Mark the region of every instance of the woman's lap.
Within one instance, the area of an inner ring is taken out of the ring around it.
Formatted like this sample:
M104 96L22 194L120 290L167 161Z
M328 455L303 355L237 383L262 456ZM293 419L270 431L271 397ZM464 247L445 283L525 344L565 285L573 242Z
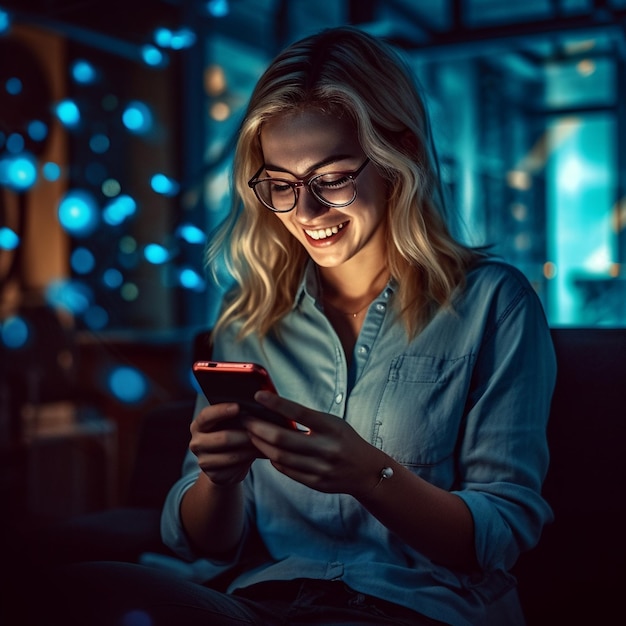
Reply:
M237 595L226 594L157 569L128 563L99 562L75 564L54 573L46 584L50 594L35 610L38 620L45 619L42 623L58 626L165 626L180 624L187 626L273 626L304 624L343 625L427 625L436 623L407 610L353 591L341 583L305 580L282 583L266 583Z

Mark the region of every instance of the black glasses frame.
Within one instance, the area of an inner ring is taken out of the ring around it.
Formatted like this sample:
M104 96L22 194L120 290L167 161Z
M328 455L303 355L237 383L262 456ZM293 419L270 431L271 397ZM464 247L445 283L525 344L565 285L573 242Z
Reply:
M353 171L337 171L315 174L305 179L290 180L274 177L268 177L260 179L258 177L265 167L264 163L246 184L253 190L258 200L268 209L276 213L286 213L291 211L296 207L299 197L299 189L306 186L310 193L314 196L317 201L326 206L336 208L344 207L353 203L357 196L356 179L370 161L368 156L359 168ZM350 201L342 203L332 203L325 199L317 193L312 185L316 179L329 175L333 175L347 177L353 182L354 192L353 196ZM277 209L266 202L257 191L256 187L260 182L275 181L290 186L294 193L294 204L288 209Z

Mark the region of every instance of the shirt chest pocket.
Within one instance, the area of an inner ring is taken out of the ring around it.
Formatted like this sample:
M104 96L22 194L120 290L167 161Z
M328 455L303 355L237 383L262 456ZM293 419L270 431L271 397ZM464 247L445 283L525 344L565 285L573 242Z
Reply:
M401 355L392 361L376 415L375 434L375 444L399 462L413 469L430 481L439 484L448 484L453 478L453 454L458 438L471 373L470 356L448 359L429 356Z

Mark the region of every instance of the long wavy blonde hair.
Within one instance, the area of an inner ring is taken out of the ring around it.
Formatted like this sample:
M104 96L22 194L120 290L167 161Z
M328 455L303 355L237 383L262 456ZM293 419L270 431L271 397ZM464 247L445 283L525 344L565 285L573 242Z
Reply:
M239 133L234 162L234 201L231 213L211 239L207 252L207 263L217 281L218 272L214 269L224 262L236 285L228 294L214 330L238 321L240 338L255 333L263 338L291 308L309 256L301 245L269 210L260 204L246 182L264 163L259 137L263 124L272 118L310 106L329 113L349 116L355 125L362 148L388 183L387 248L387 266L398 283L396 308L409 336L415 336L439 307L450 305L453 291L463 283L468 268L482 253L455 241L446 225L440 179L425 107L409 70L394 50L381 41L353 27L342 27L327 30L294 43L277 56L259 80L253 92Z

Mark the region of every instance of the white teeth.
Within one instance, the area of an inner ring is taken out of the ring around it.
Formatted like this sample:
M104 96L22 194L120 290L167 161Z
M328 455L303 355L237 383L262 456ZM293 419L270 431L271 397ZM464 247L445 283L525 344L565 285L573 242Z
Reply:
M324 239L338 233L344 226L345 222L340 224L332 227L316 230L305 230L306 234L315 240Z

